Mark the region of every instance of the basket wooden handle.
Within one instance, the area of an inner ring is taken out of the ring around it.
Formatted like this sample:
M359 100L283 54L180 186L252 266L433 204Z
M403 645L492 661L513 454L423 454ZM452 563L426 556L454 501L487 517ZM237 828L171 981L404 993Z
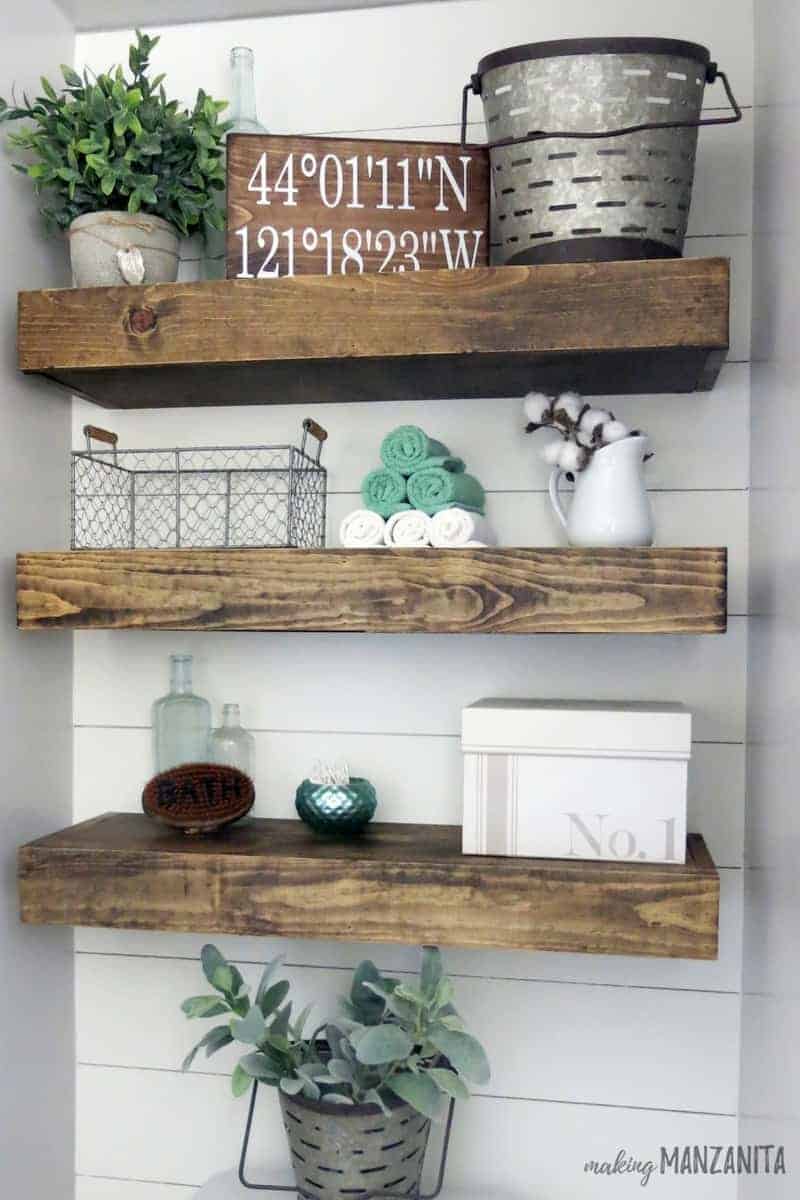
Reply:
M83 432L88 444L91 440L103 442L116 448L118 441L118 437L115 433L93 425L84 425Z
M302 421L303 435L301 449L302 453L306 453L306 444L309 433L316 439L318 444L315 461L318 467L320 463L323 445L328 437L328 432L312 418L307 418Z
M311 418L306 418L303 423L304 430L312 435L315 439L321 443L327 440L328 434L326 430Z

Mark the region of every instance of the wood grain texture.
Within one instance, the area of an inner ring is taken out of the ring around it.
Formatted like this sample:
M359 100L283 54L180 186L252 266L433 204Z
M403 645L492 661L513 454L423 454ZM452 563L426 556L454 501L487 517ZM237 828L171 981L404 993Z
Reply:
M689 835L686 866L668 866L463 856L460 826L370 825L361 838L346 843L321 839L299 821L247 819L224 834L190 840L139 815L111 813L21 847L18 862L21 917L26 922L384 942L706 958L716 958L719 914L719 876L700 836Z
M487 266L489 254L489 154L485 146L463 148L457 143L249 134L232 134L227 140L227 278L233 279L262 270L271 275L354 274L361 268L367 272L445 269L458 260L458 232L465 236L462 265Z
M309 390L316 401L518 396L533 388L574 388L587 395L691 391L712 387L728 345L730 273L726 259L688 259L622 263L486 268L338 277L312 276L270 281L248 280L103 289L73 289L20 293L18 321L19 368L44 375L108 407L308 402Z
M718 633L726 631L727 551L721 548L563 549L401 550L245 550L83 551L19 554L17 560L18 625L21 629L66 628L109 628L410 633Z

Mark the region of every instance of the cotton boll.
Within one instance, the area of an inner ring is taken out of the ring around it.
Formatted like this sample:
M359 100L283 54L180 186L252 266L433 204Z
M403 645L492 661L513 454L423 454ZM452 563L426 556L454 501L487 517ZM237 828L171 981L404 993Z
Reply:
M572 441L568 441L561 444L557 464L563 472L579 472L586 466L588 456L585 449Z
M542 393L532 392L527 394L524 400L524 410L527 417L530 422L537 425L541 425L551 410L552 398Z
M596 427L605 423L613 421L612 414L605 410L589 408L584 414L581 419L579 427L581 434L590 439Z
M628 437L631 431L623 422L617 420L613 420L604 424L602 430L602 440L604 444L610 444Z
M557 419L566 420L574 425L580 416L584 403L582 399L577 393L571 392L567 392L558 397L554 404L554 414Z
M559 465L562 448L568 444L559 438L547 442L541 449L541 454L542 458L546 464L552 467Z

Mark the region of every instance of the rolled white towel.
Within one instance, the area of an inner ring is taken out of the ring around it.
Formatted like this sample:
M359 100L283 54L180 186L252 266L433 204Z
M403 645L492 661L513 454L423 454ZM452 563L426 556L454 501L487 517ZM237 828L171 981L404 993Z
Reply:
M459 507L449 507L435 514L431 522L431 544L438 548L454 548L471 545L477 542L484 544L493 543L494 539L487 521L480 514L471 512Z
M352 512L342 520L339 533L341 545L345 548L354 549L376 548L384 546L384 534L386 526L386 521L380 514L366 509L359 509Z
M384 536L385 544L390 547L419 548L431 546L431 518L422 511L412 510L396 513L387 520Z

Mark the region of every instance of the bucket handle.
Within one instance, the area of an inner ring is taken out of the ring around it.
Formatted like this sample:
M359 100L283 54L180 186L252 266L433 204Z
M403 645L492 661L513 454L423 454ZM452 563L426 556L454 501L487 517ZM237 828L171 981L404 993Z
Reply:
M734 95L726 73L714 62L709 62L706 69L706 82L712 84L719 78L722 82L733 114L728 116L693 120L644 123L609 131L589 132L564 131L558 132L532 131L522 137L501 139L487 144L488 149L517 145L535 141L554 138L563 139L603 139L617 137L645 131L692 128L738 123L742 118L742 110ZM475 73L464 87L462 95L461 130L461 147L467 147L468 106L470 94L482 95L482 75Z

